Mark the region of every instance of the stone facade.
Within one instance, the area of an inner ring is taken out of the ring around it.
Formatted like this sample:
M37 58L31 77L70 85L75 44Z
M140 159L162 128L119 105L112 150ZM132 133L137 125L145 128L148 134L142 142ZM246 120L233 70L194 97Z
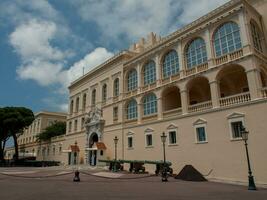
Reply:
M142 39L127 50L121 52L72 83L69 87L69 111L67 119L67 131L63 144L63 152L69 152L62 157L61 162L70 164L71 156L70 146L75 144L80 148L77 163L82 163L90 165L100 165L98 158L114 159L114 137L118 137L118 158L128 160L163 160L161 137L162 132L167 133L167 143L166 150L167 160L171 162L175 173L179 172L185 164L191 164L203 174L211 172L207 178L211 180L245 183L247 179L247 164L244 147L239 128L241 124L249 131L249 150L253 170L257 184L267 185L267 162L264 158L267 138L266 132L267 124L267 61L266 52L267 4L266 0L233 0L171 34L162 38L150 33L147 39ZM151 172L155 171L155 166L147 165L146 169Z

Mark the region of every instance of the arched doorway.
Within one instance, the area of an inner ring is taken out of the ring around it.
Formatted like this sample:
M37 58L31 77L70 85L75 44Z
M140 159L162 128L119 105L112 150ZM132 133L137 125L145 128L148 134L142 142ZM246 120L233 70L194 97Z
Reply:
M97 162L97 148L96 143L97 143L99 139L97 133L93 132L95 133L92 133L89 139L89 156L88 160L90 165L93 166L95 166Z

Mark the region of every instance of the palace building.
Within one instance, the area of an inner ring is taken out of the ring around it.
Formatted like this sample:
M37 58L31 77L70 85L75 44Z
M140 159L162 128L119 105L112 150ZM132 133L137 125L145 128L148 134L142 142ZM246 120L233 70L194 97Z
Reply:
M232 0L171 34L162 38L153 33L134 44L127 50L122 51L69 85L69 112L67 118L67 132L62 142L62 153L59 159L66 164L82 163L90 166L103 165L98 159L114 159L115 150L114 137L118 137L117 152L117 158L127 160L163 160L163 149L160 135L164 132L167 136L166 151L166 159L171 162L175 173L179 172L186 164L191 164L204 175L209 173L208 180L247 183L247 163L244 144L241 137L240 125L244 125L249 132L248 145L252 169L256 184L267 185L267 161L265 156L267 149L267 48L266 44L267 32L267 0ZM151 172L155 170L154 166L148 164L145 169Z

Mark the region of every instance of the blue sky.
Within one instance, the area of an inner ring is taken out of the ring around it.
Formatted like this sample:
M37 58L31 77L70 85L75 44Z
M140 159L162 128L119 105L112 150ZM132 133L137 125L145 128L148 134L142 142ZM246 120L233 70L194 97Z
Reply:
M0 0L0 89L1 93L0 100L0 107L7 106L25 106L36 112L41 110L58 111L67 111L68 99L68 93L67 86L81 75L84 67L85 73L123 49L128 49L130 45L151 32L164 36L174 31L227 1L227 0L133 0Z

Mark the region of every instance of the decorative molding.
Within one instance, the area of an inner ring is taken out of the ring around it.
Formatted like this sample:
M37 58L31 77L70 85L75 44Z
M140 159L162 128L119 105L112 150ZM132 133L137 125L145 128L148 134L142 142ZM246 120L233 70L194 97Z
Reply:
M125 134L128 136L130 136L134 135L134 132L133 131L129 131Z
M228 118L226 119L240 118L242 118L246 115L244 113L234 112L226 117Z
M144 132L146 133L150 133L154 132L154 129L150 128L146 128Z
M197 119L193 124L195 127L195 125L206 124L207 122L207 121L201 118Z
M178 128L175 124L171 123L169 126L168 125L166 129L168 130L173 129L177 129Z

